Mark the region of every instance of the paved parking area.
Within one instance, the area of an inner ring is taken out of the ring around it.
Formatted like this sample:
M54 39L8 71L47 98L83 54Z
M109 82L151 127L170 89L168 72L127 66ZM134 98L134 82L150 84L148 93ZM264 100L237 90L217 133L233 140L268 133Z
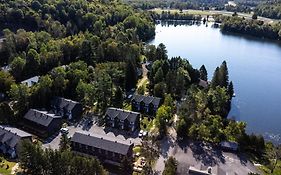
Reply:
M209 167L214 167L218 166L222 170L230 174L235 172L240 175L246 175L251 172L259 173L255 166L243 156L232 153L220 151L219 149L212 147L207 147L197 143L193 142L185 142L180 144L176 142L170 137L161 141L161 151L160 156L156 163L155 167L155 171L160 175L163 171L165 166L164 162L170 155L176 158L178 162L178 173L185 175L191 165L196 167L200 166Z
M84 120L86 119L82 120L78 123L71 125L67 127L69 130L68 137L72 137L76 131L86 131L92 133L100 134L104 134L110 137L116 137L123 140L127 140L129 143L130 141L132 142L136 145L140 145L141 143L141 138L138 137L138 131L135 132L131 134L126 132L115 129L102 127L98 126L95 122L91 123L90 124L88 119ZM59 131L52 136L46 139L43 143L43 148L59 149L59 145L61 137L61 133Z

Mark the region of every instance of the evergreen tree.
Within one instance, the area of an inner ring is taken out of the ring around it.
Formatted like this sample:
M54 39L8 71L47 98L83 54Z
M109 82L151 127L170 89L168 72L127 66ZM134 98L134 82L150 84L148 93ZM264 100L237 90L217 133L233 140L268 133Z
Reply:
M208 79L207 71L204 65L202 65L199 70L200 72L200 79L207 81Z
M223 87L227 88L227 87L229 83L229 76L228 69L226 61L223 61L223 62L220 67L219 70L219 82L221 83L219 83L221 87Z
M136 66L134 65L132 60L128 60L125 71L126 71L125 74L125 83L126 81L125 87L127 91L131 90L131 89L136 87L137 81L137 75Z
M156 56L158 60L164 60L168 59L166 47L163 43L160 43L157 48L156 51Z
M157 71L154 77L154 83L156 84L162 82L164 79L164 74L162 68L160 67Z
M70 140L67 135L68 134L62 134L61 138L60 139L60 145L59 143L60 149L61 151L70 150Z
M232 98L234 93L234 89L232 81L231 81L228 86L228 87L227 91L230 98L231 99Z
M216 86L220 85L220 77L219 73L220 75L220 71L219 67L217 67L214 73L211 83L212 87L216 87Z

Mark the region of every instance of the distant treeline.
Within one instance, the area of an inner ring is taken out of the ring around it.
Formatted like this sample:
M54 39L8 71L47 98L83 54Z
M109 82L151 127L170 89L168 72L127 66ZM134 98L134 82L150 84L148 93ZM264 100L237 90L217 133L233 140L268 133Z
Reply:
M215 22L221 22L221 30L224 31L232 32L249 35L259 37L277 40L281 39L281 23L266 23L260 20L250 20L242 18L236 16L232 17L221 16L217 16L215 20L217 21Z
M162 13L161 14L153 13L153 15L152 15L155 20L201 20L202 18L200 15L196 15L183 13L170 13L170 11L162 11Z
M281 3L273 3L269 4L262 4L258 6L255 10L255 13L261 16L270 18L275 19L281 19Z

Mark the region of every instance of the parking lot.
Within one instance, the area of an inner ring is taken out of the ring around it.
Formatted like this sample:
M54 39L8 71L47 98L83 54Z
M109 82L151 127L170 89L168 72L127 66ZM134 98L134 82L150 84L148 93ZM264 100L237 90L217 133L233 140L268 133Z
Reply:
M139 131L135 131L134 133L129 133L125 131L121 131L117 129L110 128L106 128L101 126L98 126L96 122L91 122L90 123L91 119L82 119L80 122L67 126L68 132L67 136L70 138L73 136L76 131L86 131L92 133L101 134L105 134L110 137L116 137L123 140L127 140L129 143L130 141L136 145L140 145L141 144L141 140L138 136ZM55 134L45 140L42 145L44 148L59 149L59 145L61 137L61 133L60 132L56 132Z

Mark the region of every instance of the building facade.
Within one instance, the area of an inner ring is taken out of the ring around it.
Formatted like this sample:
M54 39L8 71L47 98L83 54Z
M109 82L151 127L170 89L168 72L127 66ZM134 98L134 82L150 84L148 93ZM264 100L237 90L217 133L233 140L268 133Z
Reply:
M5 155L6 155L11 158L16 158L18 155L18 151L21 145L22 141L26 140L31 142L32 140L32 135L26 132L21 130L14 127L4 126L0 126L0 151Z
M96 133L75 132L72 138L71 139L71 147L72 151L81 155L88 156L94 156L98 158L101 162L115 165L120 166L122 161L126 158L129 160L132 160L133 152L133 148L134 144L123 140L118 139L115 137L109 137L105 135L96 134Z
M117 128L123 130L132 132L139 128L140 126L140 116L141 114L137 112L134 112L116 108L111 108L113 107L109 108L108 108L105 114L105 118L106 126L108 127Z
M160 106L161 100L161 98L150 96L140 95L135 93L131 101L132 109L133 111L140 112L144 114L151 115L155 115L157 111Z
M40 137L47 137L53 134L59 130L61 126L62 122L62 117L54 114L49 113L45 111L41 111L34 109L30 109L25 115L24 117L23 126L24 129L29 131Z
M76 119L80 118L83 112L83 108L81 103L68 99L67 99L60 97L56 97L52 100L51 105L51 110L50 112L63 117L69 120Z

